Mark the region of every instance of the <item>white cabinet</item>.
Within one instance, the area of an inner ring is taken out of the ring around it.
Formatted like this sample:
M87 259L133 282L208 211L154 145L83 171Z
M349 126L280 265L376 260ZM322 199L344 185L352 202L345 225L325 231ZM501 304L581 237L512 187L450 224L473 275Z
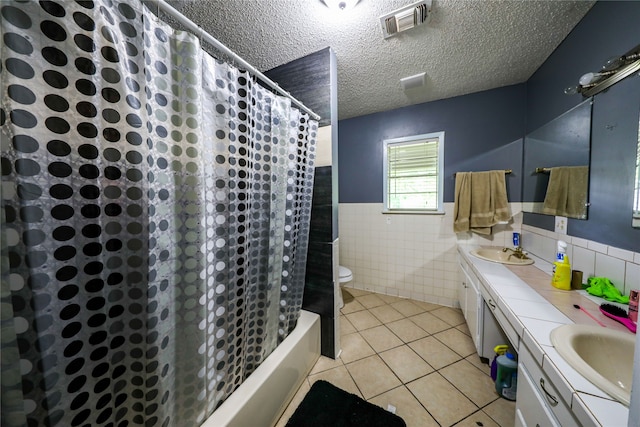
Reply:
M470 267L464 259L460 259L458 297L461 308L478 354L481 358L492 359L494 356L494 347L502 344L508 344L509 340L496 320L483 296L485 291L482 284ZM493 305L496 309L496 305L489 298L488 303Z

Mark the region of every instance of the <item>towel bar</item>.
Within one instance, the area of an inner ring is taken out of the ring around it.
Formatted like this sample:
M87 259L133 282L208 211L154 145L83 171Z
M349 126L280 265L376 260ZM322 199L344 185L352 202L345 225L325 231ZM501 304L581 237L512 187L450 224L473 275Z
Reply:
M504 172L506 174L510 174L512 173L512 169L505 169ZM455 172L453 175L454 179L456 175L456 174Z
M551 169L552 168L539 167L535 169L535 173L550 173Z

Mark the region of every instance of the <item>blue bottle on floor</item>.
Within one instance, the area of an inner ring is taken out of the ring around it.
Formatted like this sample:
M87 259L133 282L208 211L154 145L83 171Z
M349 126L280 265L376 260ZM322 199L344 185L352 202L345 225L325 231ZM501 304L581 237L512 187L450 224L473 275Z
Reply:
M514 401L516 400L517 384L517 363L513 354L507 351L505 354L498 357L497 360L497 377L495 383L495 387L498 394L505 399Z

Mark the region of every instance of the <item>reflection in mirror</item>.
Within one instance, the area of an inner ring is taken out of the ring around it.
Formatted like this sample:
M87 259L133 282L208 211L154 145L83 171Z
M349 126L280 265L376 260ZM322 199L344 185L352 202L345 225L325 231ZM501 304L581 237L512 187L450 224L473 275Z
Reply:
M640 228L640 119L639 121L638 140L636 160L636 169L634 191L634 196L632 218L632 226L635 228Z
M563 216L580 219L587 219L589 166L590 156L592 98L590 98L538 129L526 135L524 145L523 174L523 211L544 214Z

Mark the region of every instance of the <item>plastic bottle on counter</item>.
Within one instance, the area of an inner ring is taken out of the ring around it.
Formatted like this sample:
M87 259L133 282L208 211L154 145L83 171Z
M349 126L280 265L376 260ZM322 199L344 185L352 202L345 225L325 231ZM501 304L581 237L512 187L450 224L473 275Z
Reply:
M629 302L629 307L628 316L631 321L638 323L638 311L640 296L640 290L631 290L629 297L630 301Z
M558 261L554 262L553 272L552 279L552 284L555 288L563 290L571 290L571 266L569 261L569 257L565 254L562 261Z

